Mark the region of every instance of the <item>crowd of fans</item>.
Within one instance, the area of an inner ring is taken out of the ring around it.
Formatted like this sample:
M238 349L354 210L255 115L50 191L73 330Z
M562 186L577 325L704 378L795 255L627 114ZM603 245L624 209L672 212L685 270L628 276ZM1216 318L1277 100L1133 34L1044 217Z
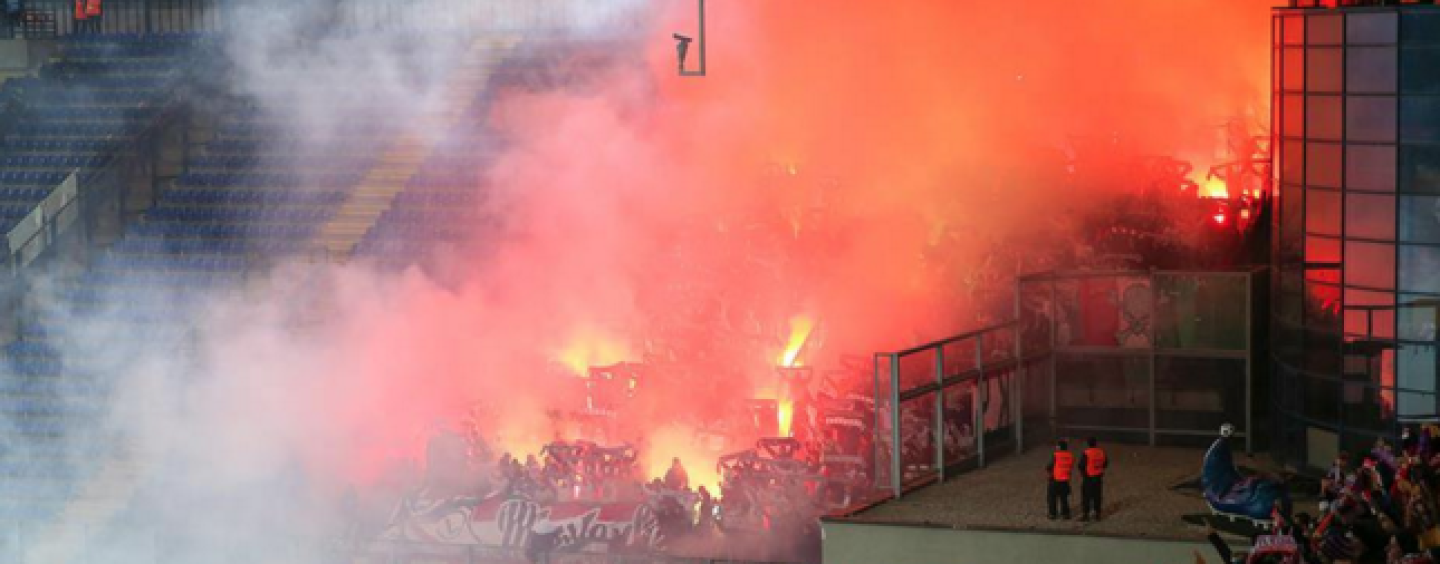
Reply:
M1339 454L1320 483L1317 517L1300 510L1291 515L1286 506L1277 502L1268 534L1257 537L1249 555L1233 556L1213 528L1208 535L1224 561L1323 564L1427 564L1440 562L1440 477L1440 426L1426 425L1419 428L1405 428L1397 444L1382 438L1358 460L1346 453Z

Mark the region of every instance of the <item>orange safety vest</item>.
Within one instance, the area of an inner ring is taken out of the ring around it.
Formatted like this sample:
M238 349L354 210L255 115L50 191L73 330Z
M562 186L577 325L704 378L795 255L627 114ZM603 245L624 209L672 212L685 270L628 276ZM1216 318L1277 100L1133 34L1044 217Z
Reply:
M87 17L87 0L75 0L75 6L74 19L78 21L85 20Z
M1084 449L1084 455L1086 459L1085 477L1102 477L1105 470L1106 455L1102 449L1096 447Z
M1054 451L1053 467L1051 475L1052 479L1058 482L1065 482L1069 481L1074 463L1074 455L1068 451Z

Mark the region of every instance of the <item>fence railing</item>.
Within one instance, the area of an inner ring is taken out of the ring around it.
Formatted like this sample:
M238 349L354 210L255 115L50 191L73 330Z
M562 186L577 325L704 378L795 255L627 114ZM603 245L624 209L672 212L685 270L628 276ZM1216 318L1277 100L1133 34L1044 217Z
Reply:
M1115 439L1147 443L1202 446L1223 423L1234 425L1248 452L1254 452L1253 391L1256 343L1261 340L1255 321L1267 288L1265 269L1229 271L1179 271L1055 272L1021 277L1018 288L1022 320L1036 331L1036 346L1046 347L1051 373L1057 375L1049 402L1058 433L1101 434Z
M1025 441L1026 397L1035 388L1027 382L1027 371L1043 368L1042 357L1027 357L1020 341L1020 321L1012 321L896 352L875 354L874 388L876 401L873 452L875 488L897 498L909 487L945 478L948 473L984 466L994 456L1022 451ZM1033 420L1035 429L1047 427L1047 423Z

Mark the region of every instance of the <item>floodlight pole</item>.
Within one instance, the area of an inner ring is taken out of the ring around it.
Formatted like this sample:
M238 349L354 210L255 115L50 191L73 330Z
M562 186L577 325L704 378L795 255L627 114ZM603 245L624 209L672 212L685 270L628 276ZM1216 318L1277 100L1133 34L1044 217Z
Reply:
M698 28L697 43L699 62L699 69L693 72L682 67L679 72L680 76L689 76L702 77L706 76L706 38L705 15L705 0L697 0L698 4Z

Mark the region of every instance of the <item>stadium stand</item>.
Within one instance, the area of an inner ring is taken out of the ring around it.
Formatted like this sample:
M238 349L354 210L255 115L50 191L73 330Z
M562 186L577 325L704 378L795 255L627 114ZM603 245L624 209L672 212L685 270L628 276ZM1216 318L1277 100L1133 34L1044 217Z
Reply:
M70 174L86 175L120 152L169 105L194 53L204 42L190 35L157 35L145 37L131 36L84 37L61 42L57 57L39 68L36 75L8 80L0 90L8 125L0 146L0 229L8 231ZM89 450L99 437L84 436L104 414L99 399L107 390L103 382L64 365L44 320L22 324L17 340L3 346L3 363L10 375L0 383L0 422L0 474L4 483L0 504L0 521L37 522L54 516L94 467L84 462L91 458Z

